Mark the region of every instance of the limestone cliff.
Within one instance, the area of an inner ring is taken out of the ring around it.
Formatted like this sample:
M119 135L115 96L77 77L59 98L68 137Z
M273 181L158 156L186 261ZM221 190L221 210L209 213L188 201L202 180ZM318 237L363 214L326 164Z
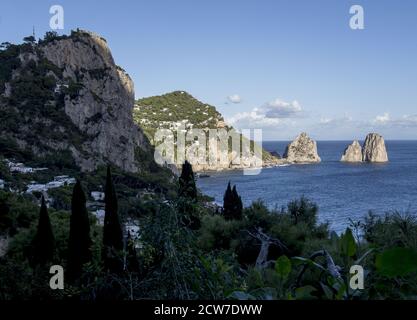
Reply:
M321 162L321 158L318 154L316 141L312 140L306 133L301 133L295 140L288 145L284 154L283 157L287 162L292 163L316 163Z
M209 145L208 133L210 129L218 132L223 129L228 132L232 136L235 134L239 135L232 127L227 125L221 115L214 106L204 103L198 100L185 91L175 91L159 96L149 97L138 100L135 105L134 112L134 118L136 122L143 130L151 142L154 143L154 136L157 129L167 129L175 134L179 130L184 132L190 133L192 129L201 129L206 136L206 147L207 159L199 164L195 161L192 168L196 171L217 171L235 169L245 169L254 167L258 167L261 160L263 166L273 166L284 162L261 148L258 144L253 144L263 159L255 160L253 152L248 156L231 150L231 146L228 151L222 152L220 145L220 138L217 144L217 157L214 161L210 161L209 157L209 153L213 152ZM186 144L187 154L193 144L190 142ZM242 141L250 142L245 137L241 137Z
M135 125L132 115L134 103L134 90L132 80L114 61L106 40L91 32L76 30L69 36L48 35L38 43L24 44L19 46L13 45L6 49L9 54L2 57L2 62L11 65L11 73L6 75L2 89L0 80L1 111L7 113L9 117L0 119L7 125L1 128L3 136L14 140L22 149L29 149L37 156L44 156L53 152L58 153L64 152L73 158L78 166L84 171L90 171L103 164L111 163L129 172L136 172L142 168L136 156L141 153L150 153L150 146L141 130ZM14 61L9 57L15 54Z
M342 162L362 162L362 148L360 144L356 139L352 144L347 147L344 152L341 159Z

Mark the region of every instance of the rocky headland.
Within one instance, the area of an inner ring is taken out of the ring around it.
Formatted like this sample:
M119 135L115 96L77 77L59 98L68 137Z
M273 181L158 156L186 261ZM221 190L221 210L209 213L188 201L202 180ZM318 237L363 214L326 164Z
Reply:
M284 162L276 154L272 154L262 148L260 144L250 141L231 126L226 123L222 115L217 111L216 107L198 100L189 93L185 91L175 91L163 95L144 98L136 101L133 113L134 121L143 131L149 140L153 145L157 146L159 144L154 140L155 132L159 129L166 129L176 134L177 130L191 135L193 129L197 129L206 136L206 140L205 144L206 154L205 161L191 161L189 154L190 150L196 149L196 144L188 140L185 145L187 159L192 163L194 172L237 170L254 168L259 167L261 162L263 167L268 167L278 165ZM226 131L230 136L225 139L238 138L242 143L242 149L244 142L251 146L249 152L245 153L236 151L229 147L226 154L225 148L220 146L225 138L220 131ZM219 133L218 138L212 146L209 142L209 130ZM182 163L171 164L170 168L174 171L181 167ZM174 141L175 146L179 141ZM211 153L212 159L208 159ZM261 155L262 159L258 159Z

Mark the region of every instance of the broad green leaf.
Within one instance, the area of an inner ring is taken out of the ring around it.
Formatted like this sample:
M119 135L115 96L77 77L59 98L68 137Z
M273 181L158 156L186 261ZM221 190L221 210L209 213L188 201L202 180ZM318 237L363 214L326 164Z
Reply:
M353 263L355 264L361 264L364 259L371 253L375 250L372 248L370 249L366 252L359 258Z
M291 266L291 262L288 258L287 256L283 255L276 260L275 266L275 270L281 279L286 280L291 271L292 267Z
M340 240L341 253L345 256L350 257L354 256L356 253L356 243L350 228L347 228L345 233L342 236Z
M320 283L320 284L324 292L326 297L328 300L332 300L334 296L333 291L328 286L321 282Z
M417 270L417 251L413 249L407 248L402 248L398 247L396 248L389 249L378 255L376 259L376 268L378 273L389 278L405 276Z
M295 289L295 298L298 300L308 300L317 299L317 297L316 297L311 294L317 290L313 287L309 285Z
M347 288L345 284L338 283L338 286L334 285L334 287L338 287L338 291L336 295L336 300L342 300L345 295L347 291Z
M310 259L301 257L292 257L293 264L296 266L298 266L304 264L309 265L307 266L315 267L319 269L324 272L327 272L327 269L315 262Z
M304 264L307 263L307 258L302 257L298 257L296 256L291 258L292 264L294 266L299 266Z

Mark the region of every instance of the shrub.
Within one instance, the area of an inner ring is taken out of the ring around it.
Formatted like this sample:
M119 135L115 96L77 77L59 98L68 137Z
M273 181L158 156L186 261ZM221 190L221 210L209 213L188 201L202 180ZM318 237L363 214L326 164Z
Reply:
M288 212L293 218L296 225L299 222L304 222L308 224L308 225L312 227L316 225L317 220L318 206L303 196L299 199L291 201L288 205Z
M230 249L232 247L236 245L236 238L243 223L235 220L225 220L222 216L218 215L207 215L202 218L201 227L199 231L198 243L203 249L208 250Z

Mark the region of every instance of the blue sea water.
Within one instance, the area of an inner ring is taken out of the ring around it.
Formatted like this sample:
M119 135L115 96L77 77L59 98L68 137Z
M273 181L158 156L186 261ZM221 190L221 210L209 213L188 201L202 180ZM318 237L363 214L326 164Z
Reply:
M349 217L355 221L364 219L370 209L377 214L382 214L396 210L417 214L417 141L387 141L386 145L390 162L385 164L371 164L367 163L355 164L343 163L339 161L344 150L351 141L318 141L318 152L322 159L322 163L306 165L294 165L283 167L266 168L258 175L243 175L243 171L233 171L214 173L207 178L200 178L197 183L202 192L215 198L216 202L222 203L224 191L229 181L236 186L245 206L250 205L254 200L261 199L271 208L285 206L290 200L298 198L303 195L317 203L319 207L319 222L329 222L332 229L339 232L345 229L349 224ZM263 147L269 151L276 151L282 155L288 142L264 142Z

